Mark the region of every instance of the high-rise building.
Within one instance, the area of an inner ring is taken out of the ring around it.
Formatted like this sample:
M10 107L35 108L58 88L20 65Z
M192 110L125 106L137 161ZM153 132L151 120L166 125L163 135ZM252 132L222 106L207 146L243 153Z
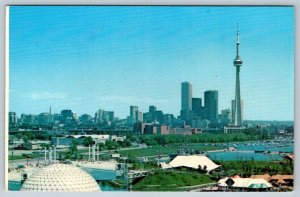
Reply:
M192 106L193 116L196 116L201 117L202 99L200 98L192 98Z
M149 105L149 113L147 119L150 120L146 122L152 122L156 121L155 112L157 110L156 106L151 105L150 107Z
M235 91L234 110L234 119L233 126L237 127L241 127L243 123L242 116L241 102L240 87L240 67L241 67L243 62L242 61L239 54L239 47L240 43L239 32L239 28L237 31L236 54L236 58L235 58L233 63L236 68L236 84Z
M157 110L156 106L151 105L150 107L149 105L149 112L152 113L156 111Z
M112 122L114 121L114 111L106 111L106 112L108 115L108 120Z
M145 112L143 115L143 122L149 123L152 122L152 113L148 112Z
M97 121L96 122L101 124L108 121L113 122L114 120L114 111L106 111L103 109L99 109L97 113L95 115Z
M160 123L160 124L164 124L164 116L162 111L161 110L157 110L153 113L156 114L154 116L156 121Z
M218 113L218 91L216 90L209 90L204 92L205 110L205 114L206 119L208 119L212 124L217 123Z
M143 112L137 111L136 114L136 119L137 117L136 121L141 122L143 122Z
M17 117L15 112L9 112L9 126L11 127L16 125L17 123Z
M40 113L37 118L38 118L38 123L41 125L48 125L54 122L53 117L54 116L49 113Z
M174 119L174 115L172 114L164 114L164 124L169 125L171 125Z
M93 117L91 115L87 114L82 114L79 118L80 123L85 126L92 125L93 123Z
M221 110L221 116L220 120L222 125L227 126L228 126L231 121L231 113L230 109L223 109L225 110Z
M97 116L96 120L97 118L97 123L101 123L104 119L104 112L106 112L102 109L99 109L97 112Z
M36 115L30 114L26 115L28 114L21 114L20 122L23 124L27 124L32 125L38 124L38 119Z
M188 82L182 82L181 87L181 110L190 110L191 112L192 108L192 84Z
M67 121L68 120L73 119L73 114L72 110L66 109L64 110L62 110L61 113L61 119L62 123L66 123Z
M137 118L138 106L130 106L130 118L132 122L132 124L136 122L137 120Z
M192 123L192 111L187 109L183 109L185 110L181 110L180 113L180 117L183 121L184 119L184 125L191 125Z
M181 87L181 108L180 115L181 119L185 121L185 124L190 125L191 125L192 113L192 84L188 82L182 82Z

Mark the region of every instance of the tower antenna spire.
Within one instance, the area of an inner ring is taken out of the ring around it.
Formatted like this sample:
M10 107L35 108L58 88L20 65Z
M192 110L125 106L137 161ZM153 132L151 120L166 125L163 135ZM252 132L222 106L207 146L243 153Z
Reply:
M238 44L240 40L239 39L239 23L237 21L237 42Z
M239 28L239 24L237 21L237 35L236 50L236 58L239 59L240 58L239 54L239 50L240 38Z

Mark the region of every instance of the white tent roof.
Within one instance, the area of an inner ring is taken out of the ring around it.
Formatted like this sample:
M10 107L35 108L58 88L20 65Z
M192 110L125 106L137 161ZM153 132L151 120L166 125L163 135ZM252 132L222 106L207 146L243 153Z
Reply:
M195 169L199 169L199 166L201 166L201 170L204 166L206 166L206 170L209 172L221 166L214 163L214 162L207 157L202 155L180 155L176 157L171 161L171 162L167 164L163 162L162 164L161 162L161 167L164 169L182 167L192 168Z
M233 183L232 187L247 188L251 185L254 184L264 184L269 188L270 188L273 186L265 180L263 179L258 179L246 178L242 178L238 177L240 178L230 178L234 181L234 185ZM218 182L218 186L227 187L226 181L228 180L228 177L221 179Z

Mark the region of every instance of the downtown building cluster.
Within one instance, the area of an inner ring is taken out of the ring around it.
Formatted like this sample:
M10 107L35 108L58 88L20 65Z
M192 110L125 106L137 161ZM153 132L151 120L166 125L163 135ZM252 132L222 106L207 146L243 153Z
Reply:
M240 92L240 68L243 62L240 57L239 50L240 41L239 34L237 30L236 52L236 56L233 63L236 68L236 77L235 98L231 103L231 109L223 109L219 115L218 106L219 95L217 90L208 90L204 92L204 106L201 98L194 98L192 95L192 84L189 82L181 82L181 107L180 114L177 118L172 114L165 114L162 110L158 110L155 106L149 106L149 111L144 113L139 110L138 106L130 106L129 116L125 119L119 119L114 116L114 111L108 111L100 109L96 112L94 116L88 114L84 114L79 117L76 113L69 109L62 110L61 113L51 113L51 106L49 112L38 114L40 115L22 114L19 119L15 112L9 112L9 125L10 129L17 128L27 128L31 129L35 127L42 127L54 130L59 129L103 129L132 131L139 134L181 134L201 132L204 129L224 129L224 133L235 131L240 131L244 129L243 124L243 107Z

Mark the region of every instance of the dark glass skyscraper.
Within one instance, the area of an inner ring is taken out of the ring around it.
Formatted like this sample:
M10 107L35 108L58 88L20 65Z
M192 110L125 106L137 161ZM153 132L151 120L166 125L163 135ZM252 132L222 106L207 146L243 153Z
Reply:
M188 82L182 82L181 87L181 109L180 113L181 119L185 121L186 124L191 125L192 113L192 84Z
M216 90L207 90L209 91L205 91L204 95L205 105L205 115L206 119L210 120L211 123L217 123L218 113L218 91Z
M197 116L201 117L202 99L200 98L192 98L192 106L193 116Z
M192 84L188 82L182 82L181 87L181 110L190 110L191 112L192 108Z

